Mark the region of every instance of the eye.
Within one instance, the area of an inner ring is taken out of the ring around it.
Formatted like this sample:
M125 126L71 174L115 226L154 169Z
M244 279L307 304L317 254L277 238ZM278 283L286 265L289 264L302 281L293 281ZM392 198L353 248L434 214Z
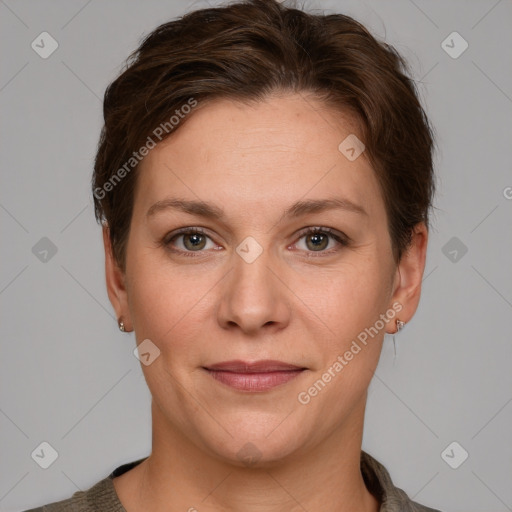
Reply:
M164 245L174 252L178 252L188 256L194 256L193 252L201 252L206 248L207 240L211 240L201 228L184 228L173 233L171 237L166 237L163 242ZM173 248L175 240L182 238L181 244L178 244L178 249Z
M162 240L161 244L173 252L192 257L200 255L195 253L203 253L207 249L215 249L216 247L211 239L202 228L193 228L187 227L174 232L167 236ZM299 240L305 239L306 243L305 251L311 253L321 253L318 255L329 255L337 252L340 248L339 246L348 246L350 241L346 235L334 231L330 228L316 227L312 227L302 231L299 235ZM325 251L329 246L329 239L334 240L338 246ZM213 246L208 247L208 241L212 242ZM310 253L309 256L317 256ZM176 242L181 239L180 243Z
M340 248L339 246L349 246L349 239L341 233L335 232L331 228L313 227L303 231L300 235L300 240L305 239L305 250L312 253L331 254L337 252ZM337 241L338 247L335 245L334 249L325 250L329 245L329 238Z

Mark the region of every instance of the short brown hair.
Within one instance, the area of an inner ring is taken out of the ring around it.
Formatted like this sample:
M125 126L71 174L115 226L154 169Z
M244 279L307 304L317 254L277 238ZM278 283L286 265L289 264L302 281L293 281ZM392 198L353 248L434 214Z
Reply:
M125 251L132 216L137 165L134 153L148 141L158 126L171 127L171 117L193 101L200 105L217 98L251 102L262 100L274 92L309 93L321 100L335 111L352 115L358 124L368 157L376 173L384 199L394 257L397 264L410 243L414 226L423 221L429 228L429 214L435 190L432 155L434 142L432 128L420 103L415 85L409 76L407 64L392 46L376 40L363 25L348 16L340 14L314 15L281 4L274 0L247 0L219 7L196 10L156 28L128 58L122 73L107 87L104 98L104 122L94 166L93 189L96 219L108 224L114 257L121 268L125 269ZM165 133L167 137L185 124L190 115L179 116L179 122Z

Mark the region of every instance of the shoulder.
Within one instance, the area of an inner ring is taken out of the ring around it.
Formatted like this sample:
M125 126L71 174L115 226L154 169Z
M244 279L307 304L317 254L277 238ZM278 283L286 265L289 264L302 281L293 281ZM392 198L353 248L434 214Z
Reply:
M25 511L26 512L96 512L99 510L113 512L126 512L119 501L116 494L110 476L94 484L89 490L75 492L70 498Z
M123 474L144 461L148 457L144 457L131 462L126 463L118 467L108 476L99 481L87 490L75 492L70 498L25 511L23 512L122 512L126 512L117 495L113 482L113 478Z
M392 512L441 512L440 510L431 508L411 500L404 491L396 487L393 494L387 497L387 499L382 503L385 504L385 508L381 508L381 510Z
M380 512L441 512L440 510L427 507L411 500L403 490L395 486L386 468L380 463L363 450L361 453L361 470L368 489L378 498L381 503Z

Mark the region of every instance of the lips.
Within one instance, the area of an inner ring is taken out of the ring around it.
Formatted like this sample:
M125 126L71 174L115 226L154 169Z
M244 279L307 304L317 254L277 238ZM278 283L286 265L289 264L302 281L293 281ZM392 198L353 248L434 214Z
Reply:
M290 381L302 373L306 368L274 360L262 360L254 362L247 362L238 360L214 364L204 368L214 379L233 388L243 391L255 392L260 391L266 391Z
M245 362L241 360L234 360L219 363L208 366L206 369L213 370L226 371L238 373L262 373L283 371L296 370L300 370L305 368L275 360L262 360L250 363L251 362Z

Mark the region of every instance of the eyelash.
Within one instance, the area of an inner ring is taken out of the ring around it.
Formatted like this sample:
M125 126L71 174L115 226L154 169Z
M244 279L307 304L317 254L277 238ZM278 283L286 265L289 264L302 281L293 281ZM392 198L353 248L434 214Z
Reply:
M172 249L170 247L173 241L180 236L198 234L210 238L202 228L194 228L187 227L178 230L171 235L173 236L166 235L159 245L161 245L169 249L171 252L180 254L187 257L202 257L195 254L205 252L204 250L198 251L187 251ZM342 247L346 247L350 245L350 240L345 234L339 234L330 228L324 227L310 227L302 231L299 235L298 241L299 240L308 235L320 233L325 234L336 240ZM339 251L339 248L335 248L327 251L308 251L308 257L319 257L331 255Z

